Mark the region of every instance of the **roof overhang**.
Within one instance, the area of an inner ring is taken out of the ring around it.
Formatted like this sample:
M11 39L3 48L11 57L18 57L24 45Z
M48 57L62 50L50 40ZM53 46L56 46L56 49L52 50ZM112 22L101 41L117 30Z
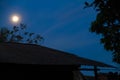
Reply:
M115 67L104 63L88 59L81 57L77 57L79 56L66 52L57 50L42 46L38 45L29 44L15 43L0 43L0 62L5 63L15 63L20 64L18 63L23 64L32 64L47 65L80 65L78 66L83 65L91 66L106 67L110 67L115 68Z

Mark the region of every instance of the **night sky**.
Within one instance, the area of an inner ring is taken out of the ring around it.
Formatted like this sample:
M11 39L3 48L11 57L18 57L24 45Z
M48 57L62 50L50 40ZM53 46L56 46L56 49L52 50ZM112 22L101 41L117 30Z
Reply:
M92 1L90 0L0 0L0 26L3 27L11 27L14 25L10 20L11 15L16 14L18 14L21 18L21 23L27 24L27 30L30 32L38 33L42 36L44 37L45 41L40 44L44 46L45 46L59 50L75 54L82 57L88 58L94 60L103 62L109 64L117 66L116 64L112 62L112 53L110 52L105 51L102 44L99 42L100 36L90 32L89 29L92 21L95 20L96 14L96 12L91 8L83 9L84 7L84 2L87 1Z

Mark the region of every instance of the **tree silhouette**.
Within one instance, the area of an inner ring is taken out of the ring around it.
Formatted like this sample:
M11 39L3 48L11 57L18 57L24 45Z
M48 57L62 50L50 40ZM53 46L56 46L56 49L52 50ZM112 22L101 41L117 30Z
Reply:
M0 28L0 43L3 42L10 42L23 43L35 44L39 44L40 41L43 40L43 37L42 37L38 34L27 32L26 31L26 25L25 24L21 24L18 26L13 26L13 27L10 31L10 29L4 27Z
M113 61L119 63L120 63L120 8L119 10L120 5L119 0L93 0L93 2L92 3L86 2L85 3L86 6L84 7L91 7L91 6L95 9L97 13L96 20L92 22L90 30L91 32L95 32L97 34L103 35L102 36L101 40L100 40L103 45L104 43L104 48L109 51L112 51L113 53Z

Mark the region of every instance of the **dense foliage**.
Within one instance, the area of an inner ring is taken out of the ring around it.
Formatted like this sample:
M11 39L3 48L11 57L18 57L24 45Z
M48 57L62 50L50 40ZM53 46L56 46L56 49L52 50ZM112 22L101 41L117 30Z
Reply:
M93 2L92 3L86 2L85 3L86 7L91 7L91 6L95 9L97 13L96 20L92 22L90 30L92 32L96 32L94 33L100 34L102 35L101 42L103 45L104 43L104 47L105 49L113 52L113 61L118 62L116 63L120 63L120 8L119 10L120 6L119 0L93 0Z

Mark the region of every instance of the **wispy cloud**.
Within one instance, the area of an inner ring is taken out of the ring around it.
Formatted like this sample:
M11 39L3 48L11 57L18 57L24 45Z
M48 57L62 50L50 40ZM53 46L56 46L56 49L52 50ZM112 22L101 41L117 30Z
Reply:
M52 47L57 46L58 49L69 50L73 49L74 48L81 48L93 45L98 41L95 39L89 37L93 36L85 33L88 33L83 30L83 32L79 32L71 34L72 35L67 35L61 32L58 36L56 36L52 37L45 42L47 45L51 45Z
M51 16L56 18L56 20L55 22L57 23L55 23L44 32L43 35L47 35L48 34L54 30L58 29L65 26L66 24L70 24L71 23L79 18L81 18L81 17L85 15L83 14L79 14L81 10L81 8L79 5L78 7L72 10L68 11L63 14L64 13L59 13L55 14L55 16Z

